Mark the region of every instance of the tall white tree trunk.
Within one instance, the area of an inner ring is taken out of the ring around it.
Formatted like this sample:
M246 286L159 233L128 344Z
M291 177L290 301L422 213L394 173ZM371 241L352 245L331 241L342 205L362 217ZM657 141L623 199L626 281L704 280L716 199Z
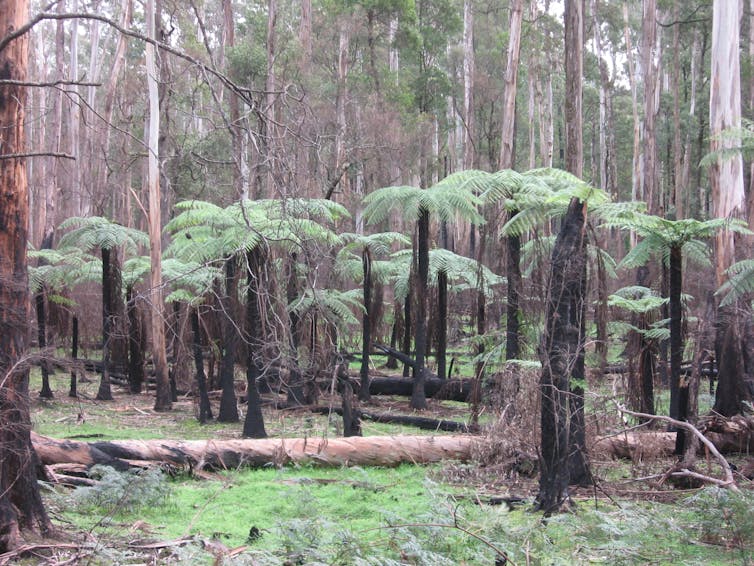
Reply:
M520 53L521 30L523 6L523 0L512 0L510 7L511 12L507 64L504 83L505 87L503 106L503 119L499 165L500 169L513 169L513 150L514 144L517 78Z
M151 322L152 345L157 387L155 407L155 411L166 411L172 408L171 395L166 355L166 347L164 325L165 318L164 313L161 254L161 203L159 165L159 142L160 112L158 88L159 76L156 61L156 50L153 44L146 43L146 62L149 110L147 140L148 162L148 184L150 252ZM147 22L147 36L155 40L155 7L154 0L147 0L146 18Z
M713 20L711 53L710 128L712 152L739 146L740 141L727 137L723 139L719 136L726 130L740 128L741 120L739 41L739 16L740 4L738 0L715 0L713 6ZM743 182L743 168L741 156L737 152L732 155L718 158L711 168L710 173L714 216L718 218L741 217L745 212L745 200ZM725 271L735 260L735 250L733 234L723 230L716 236L716 270L718 286L726 280Z
M474 166L475 157L474 144L474 101L473 97L474 87L475 60L474 47L474 20L472 0L464 0L463 39L463 51L464 57L463 61L464 95L464 118L465 124L463 145L464 149L463 168L471 170Z

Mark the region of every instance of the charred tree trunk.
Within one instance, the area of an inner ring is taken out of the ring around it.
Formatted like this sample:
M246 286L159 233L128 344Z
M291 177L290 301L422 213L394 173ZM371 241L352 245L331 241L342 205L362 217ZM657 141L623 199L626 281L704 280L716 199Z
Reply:
M670 390L671 398L670 402L671 418L682 421L686 420L688 416L689 389L687 379L681 375L681 369L683 350L682 327L682 306L681 302L682 282L682 251L681 246L674 246L670 248L669 283L670 346ZM680 427L677 432L676 445L676 454L680 455L684 454L685 440L685 431ZM672 415L675 408L676 416Z
M448 275L446 271L441 271L437 273L438 282L438 312L437 343L437 374L440 379L448 378L446 369L447 349L448 304L447 305L448 293Z
M404 315L403 320L404 320L402 344L403 353L410 356L411 352L411 331L412 324L411 293L409 292L404 302ZM410 374L410 366L404 363L403 372L403 377L408 377Z
M508 286L506 332L506 361L519 358L520 346L519 296L521 291L522 279L520 267L520 238L517 236L509 236L506 238L507 250L507 274ZM510 215L511 219L519 211L511 211Z
M569 483L570 425L569 396L570 380L583 349L581 328L583 308L583 273L585 266L585 204L574 198L570 203L552 254L546 322L541 348L542 370L540 385L541 405L541 449L539 493L537 497L537 507L548 513L558 509L567 500Z
M336 375L338 382L338 387L341 392L341 403L343 423L343 436L347 437L362 436L361 423L361 413L358 404L355 400L352 383L348 374L346 362L341 361L337 366L336 371Z
M144 350L144 336L139 309L137 303L137 299L134 295L132 287L127 287L126 294L128 323L129 325L128 334L129 340L128 375L129 388L132 394L137 394L141 393L145 377L144 372L145 361Z
M427 403L424 388L425 373L424 375L427 341L427 315L429 268L429 210L422 209L418 220L417 251L417 284L416 295L417 313L415 327L415 364L413 371L414 387L410 403L411 407L415 409L426 409Z
M47 354L45 351L47 345L46 336L46 315L44 290L40 290L35 297L38 338L38 344L42 355L41 364L41 369L42 385L39 394L39 398L52 399L54 396L50 387L49 378L50 373L48 364L45 358Z
M287 391L287 404L292 407L306 405L306 395L304 389L303 377L299 363L299 348L301 344L300 326L300 317L294 310L290 310L289 315L289 335L291 354L291 358L289 361L290 370ZM289 307L294 304L298 296L298 283L296 273L297 254L292 253L289 259L289 267L288 280L286 290L286 296Z
M79 329L78 316L74 314L72 320L72 341L71 356L74 363L78 357L79 335ZM77 376L75 367L72 367L70 373L69 397L76 398L78 397L77 390Z
M239 418L235 388L235 363L238 347L239 338L237 324L234 318L237 289L236 264L238 258L234 256L225 261L225 295L222 300L223 332L223 349L220 372L220 380L222 392L218 418L218 422L238 422Z
M259 305L260 297L260 284L262 257L262 251L257 247L247 252L247 292L246 315L248 344L247 345L247 410L243 428L243 438L266 438L267 434L265 430L261 406L261 400L256 381L262 376L262 365L260 361L263 337L261 332L262 323Z
M193 354L196 372L196 377L197 389L199 397L199 422L204 425L208 420L212 420L213 416L207 390L207 382L204 367L204 362L198 311L196 307L192 307L190 312L192 331Z
M38 460L30 439L31 425L29 411L29 380L28 365L25 361L28 347L30 303L26 255L29 219L28 190L25 159L21 157L0 158L0 252L0 368L0 444L0 554L22 545L22 531L36 531L46 534L53 528L45 510L36 479ZM10 84L0 85L0 155L19 154L25 151L24 107L26 100L26 87ZM12 83L26 81L28 62L28 34L12 42L0 52L0 75ZM25 0L4 3L0 13L0 30L20 29L27 22L29 6Z
M101 379L96 398L98 400L113 400L110 381L110 355L112 324L112 314L110 310L112 303L112 291L111 264L110 258L111 254L111 249L101 248L102 264L102 357L103 367Z
M725 417L731 417L737 414L743 414L745 401L750 398L743 379L744 367L743 352L741 346L740 322L737 311L739 305L718 308L716 351L716 356L718 363L718 383L713 411Z
M366 402L370 400L369 387L369 373L370 357L372 338L371 334L372 324L371 318L372 312L372 263L370 251L365 246L362 253L363 281L363 290L364 310L362 318L362 357L360 371L360 385L358 399Z

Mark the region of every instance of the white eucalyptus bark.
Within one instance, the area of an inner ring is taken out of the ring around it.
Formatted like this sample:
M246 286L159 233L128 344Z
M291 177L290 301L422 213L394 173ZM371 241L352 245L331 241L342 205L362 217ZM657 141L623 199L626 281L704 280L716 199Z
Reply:
M513 168L513 152L515 128L515 121L517 80L520 51L521 30L523 7L523 0L512 0L510 6L511 13L509 34L508 55L504 84L505 88L503 106L503 119L499 165L500 170Z
M643 153L643 198L646 202L650 214L658 211L657 170L656 119L658 108L658 97L659 89L658 85L659 69L657 53L657 7L656 0L643 0L642 44L642 69L644 76L644 104Z
M156 63L156 51L153 44L145 43L148 96L147 167L149 214L148 228L150 241L150 255L151 329L152 345L157 387L155 410L167 410L171 408L170 388L167 369L166 346L164 328L164 310L161 253L161 204L159 162L159 142L160 112L158 86L159 80L159 68ZM146 16L148 37L155 38L155 7L154 0L147 0Z
M465 125L463 143L464 148L463 169L473 169L475 160L474 141L475 132L474 127L474 100L473 96L474 90L475 59L474 48L474 20L472 0L464 0L463 39L463 50L464 110L464 119Z
M738 147L740 142L730 137L720 138L722 132L741 127L740 69L739 46L739 16L740 4L738 0L715 0L713 6L712 44L711 49L710 111L711 147L712 152ZM743 182L743 165L740 153L736 152L732 155L718 158L710 170L710 176L714 216L718 218L742 217L745 213L745 200ZM733 233L722 231L716 235L716 270L718 286L726 280L725 271L735 260L735 248Z
M608 75L605 61L603 59L603 52L599 18L598 15L598 0L591 0L591 4L593 35L595 54L598 61L600 77L599 90L599 149L598 153L599 173L599 187L605 190L609 190L608 183L608 174L609 170L608 157L609 155L607 141L607 119Z
M624 26L624 38L626 45L628 72L632 103L633 131L632 185L632 201L640 201L643 197L641 167L641 124L639 114L639 107L637 89L637 81L634 60L634 53L632 45L628 6L627 2L623 4ZM633 231L632 233L632 241L634 240Z

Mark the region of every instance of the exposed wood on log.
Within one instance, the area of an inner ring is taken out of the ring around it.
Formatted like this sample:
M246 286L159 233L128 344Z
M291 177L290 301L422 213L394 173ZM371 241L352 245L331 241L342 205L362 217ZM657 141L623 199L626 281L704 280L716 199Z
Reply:
M406 415L376 413L361 411L361 419L382 423L399 424L416 427L425 430L432 430L454 432L471 432L471 427L463 422ZM342 416L342 409L338 407L312 407L311 411L316 413L323 414L335 413Z
M470 458L473 443L478 439L472 436L410 436L290 439L248 439L212 441L127 440L89 443L53 439L32 433L32 442L42 463L46 465L73 463L86 465L103 464L121 468L131 465L132 461L157 462L193 469L233 469L241 466L258 467L270 465L305 464L328 466L357 465L366 466L393 466L406 462L425 464L447 459L466 460Z

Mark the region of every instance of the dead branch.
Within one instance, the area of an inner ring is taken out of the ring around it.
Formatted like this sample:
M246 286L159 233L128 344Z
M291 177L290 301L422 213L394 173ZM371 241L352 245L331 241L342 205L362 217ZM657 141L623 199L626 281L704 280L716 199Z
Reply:
M627 409L616 402L617 409L623 414L639 418L664 422L678 428L682 428L688 431L692 434L706 447L719 463L725 475L725 479L721 480L692 472L686 469L674 473L671 475L684 475L698 479L724 487L736 492L739 491L734 479L732 470L729 464L711 441L707 438L693 425L687 422L678 420L665 416L635 412Z

